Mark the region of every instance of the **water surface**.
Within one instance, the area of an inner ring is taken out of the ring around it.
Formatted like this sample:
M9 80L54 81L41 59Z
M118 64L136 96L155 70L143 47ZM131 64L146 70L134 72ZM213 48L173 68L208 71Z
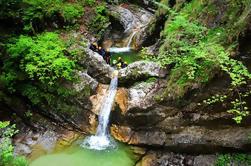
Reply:
M111 59L111 63L113 60L117 60L118 58L119 57L120 57L129 64L134 62L137 61L142 60L142 58L140 57L138 52L131 50L130 52L118 53L112 53Z
M123 145L117 145L119 146L115 149L107 151L101 151L85 149L77 145L76 145L57 153L54 153L42 156L39 158L31 162L30 166L132 166L135 164L134 161L132 151L127 147Z

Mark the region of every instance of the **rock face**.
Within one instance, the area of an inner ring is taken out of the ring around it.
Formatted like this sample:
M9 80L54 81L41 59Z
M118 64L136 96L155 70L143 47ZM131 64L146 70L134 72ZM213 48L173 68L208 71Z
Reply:
M79 71L78 73L80 80L78 83L74 84L74 88L75 88L77 92L82 92L80 91L84 90L85 87L90 87L92 91L95 91L98 85L98 82L90 76L86 73L88 72Z
M159 151L155 152L156 151L150 151L143 157L141 161L136 164L136 166L167 166L171 165L176 166L213 166L216 160L216 155L199 155L195 156L183 154L176 154L168 152L163 152Z
M88 49L86 49L87 57L87 61L86 59L85 65L89 67L87 67L87 72L91 77L96 79L99 82L105 84L109 84L111 79L112 74L114 71L114 69L103 60L102 56L99 55L99 54Z
M157 64L153 62L142 61L138 61L131 64L126 68L119 70L119 82L123 84L124 83L129 84L127 83L133 82L133 83L140 80L149 78L150 77L154 77L163 78L167 75L167 71L163 68Z
M139 29L148 24L150 19L153 15L153 14L145 10L138 7L136 7L125 5L121 5L123 6L110 6L111 11L112 13L119 21L123 26L125 30L125 31L129 31L133 29Z
M142 8L136 7L133 5L123 4L119 6L110 6L111 12L112 10L111 15L123 26L124 30L124 34L127 34L128 38L125 43L123 47L132 47L136 49L140 48L143 42L146 38L147 37L145 31L145 30L150 24L153 17L153 14L147 10L146 10Z
M212 110L202 110L193 103L186 107L179 108L171 103L159 103L155 100L163 91L166 86L165 81L155 80L157 81L148 83L144 82L133 86L128 89L128 104L126 112L120 112L119 108L114 112L112 114L112 119L114 124L110 131L114 137L120 141L133 145L139 145L149 147L159 147L181 153L188 153L192 154L197 153L214 153L216 152L236 150L250 151L251 143L248 139L251 129L251 125L239 126L234 123L231 116L224 111L214 111L214 107Z
M14 153L20 155L25 155L30 157L28 158L32 160L38 158L39 156L47 154L61 149L71 145L73 142L77 140L80 136L79 134L72 131L61 131L63 130L54 131L48 128L47 131L43 132L35 133L31 131L29 131L25 134L17 135L14 141L15 148L14 149Z

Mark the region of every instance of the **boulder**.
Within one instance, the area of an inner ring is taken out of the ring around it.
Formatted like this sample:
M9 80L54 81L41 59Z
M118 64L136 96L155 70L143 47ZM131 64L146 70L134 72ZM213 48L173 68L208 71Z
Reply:
M123 26L126 32L128 31L132 31L134 29L140 29L145 26L150 22L150 18L154 17L152 13L137 6L129 5L123 6L123 5L121 6L110 6L111 15L115 17Z
M98 82L90 76L88 75L86 71L80 71L76 74L78 74L80 79L75 85L74 83L74 88L75 88L77 92L81 92L81 91L85 90L86 87L90 87L90 88L92 91L93 92L95 91L98 85Z
M164 78L165 78L168 73L166 69L163 68L159 65L153 62L143 61L138 61L128 65L126 68L119 70L119 83L129 85L137 81L144 80L151 77Z
M196 155L180 154L176 154L171 152L159 151L150 151L145 155L142 158L137 164L136 166L167 166L171 165L176 166L211 166L215 164L217 156L215 155Z
M87 67L87 74L91 76L91 77L96 79L99 83L108 84L110 83L111 77L114 70L110 65L106 64L106 63L102 57L102 56L97 53L90 50L91 49L86 49L86 53L87 55L86 59L85 64Z

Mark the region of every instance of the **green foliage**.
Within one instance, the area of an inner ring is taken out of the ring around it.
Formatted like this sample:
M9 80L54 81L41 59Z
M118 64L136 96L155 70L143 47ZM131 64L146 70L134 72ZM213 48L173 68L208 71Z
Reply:
M77 79L74 76L74 71L76 67L74 60L75 58L72 54L68 52L69 57L65 56L66 50L65 44L59 37L56 33L48 32L32 37L22 35L18 38L11 42L13 43L7 45L7 52L10 54L9 57L3 59L4 64L1 69L0 80L1 84L11 93L19 93L28 98L34 104L48 103L56 109L57 101L62 100L68 96L74 94L73 90L67 88L62 84L68 81L72 82Z
M64 56L64 50L66 49L63 42L59 38L57 34L53 33L45 33L33 38L26 36L20 36L18 40L13 44L8 45L8 51L12 58L21 60L19 66L22 71L28 75L30 79L36 79L40 81L47 84L52 85L59 79L64 78L68 80L72 79L73 70L75 66L74 62L70 60ZM8 65L4 68L9 67Z
M210 99L203 100L203 103L209 105L214 104L218 102L224 102L225 100L226 98L227 100L227 96L226 95L222 95L216 94L216 95L209 98Z
M11 143L11 137L17 133L19 131L15 129L15 125L12 125L10 126L9 122L1 122L0 120L0 133L1 137L0 142L0 156L1 160L0 161L0 165L9 166L28 166L28 164L27 160L23 157L20 156L16 157L13 154L14 147L13 146Z
M209 15L213 17L217 15L217 7L213 3L194 0L179 11L172 10L168 7L164 8L169 11L170 15L163 32L164 44L161 46L159 55L155 56L147 55L146 53L142 54L148 59L153 60L164 66L172 64L174 67L171 72L168 82L167 88L161 99L171 93L175 94L179 97L182 97L188 88L196 83L196 84L207 83L214 75L215 71L221 70L225 72L230 76L231 80L232 89L236 89L248 82L246 81L251 79L251 75L245 66L241 62L234 59L230 56L230 53L236 46L235 42L231 41L231 43L227 48L224 44L226 43L226 39L237 34L229 31L229 29L232 29L229 23L233 23L231 18L222 18L228 24L226 24L212 28L208 28L206 25L201 23L200 17L204 18L204 17ZM227 112L234 114L234 120L238 123L243 119L241 118L248 115L247 108L242 105L245 105L244 101L240 102L233 102L233 108ZM213 97L204 101L204 104L213 104L219 102L223 102L226 98L226 96L213 96ZM248 3L243 2L243 6L248 7L241 13L242 21L245 22L247 13L251 13ZM235 11L241 11L242 5L238 5L228 9L229 14L238 13ZM236 31L240 32L242 30L237 28ZM234 12L230 10L234 8Z
M224 154L219 155L215 164L215 166L222 166L239 165L251 165L251 155L247 154L243 154L239 153L241 154L226 154L222 155Z
M63 5L62 10L61 12L66 22L73 22L77 21L74 19L80 18L83 14L83 10L82 6L81 6L77 4L69 4L71 3Z
M244 101L242 101L238 99L235 99L237 100L231 102L231 103L233 106L234 107L226 112L233 114L234 114L235 117L233 118L237 124L240 124L244 116L245 117L249 115L248 107L245 105L248 104Z
M231 161L231 156L228 154L224 155L219 155L216 162L215 166L227 166Z
M20 5L22 1L23 0L0 0L0 19L17 18L19 17L20 11Z
M86 5L93 6L95 4L96 0L83 0L83 3Z
M153 77L149 78L144 82L149 83L156 82L157 80L157 78Z
M98 5L95 9L95 16L92 20L89 26L90 26L90 30L94 33L98 35L100 35L104 32L105 28L109 25L109 19L107 10L105 5Z
M1 11L0 12L0 18L4 18L5 17L10 18L14 18L20 21L17 22L23 22L24 26L24 30L27 32L31 32L35 33L40 30L42 29L45 24L45 23L49 24L52 22L63 19L65 24L70 24L75 23L78 18L83 15L84 8L79 4L77 3L68 3L63 0L8 0L8 2L0 2Z

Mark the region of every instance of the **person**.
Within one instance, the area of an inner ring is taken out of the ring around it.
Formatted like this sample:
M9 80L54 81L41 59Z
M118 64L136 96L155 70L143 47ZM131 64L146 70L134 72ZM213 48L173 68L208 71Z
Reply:
M109 50L109 49L106 50L105 59L106 63L110 65L111 63L110 62L111 58L111 54Z
M118 62L117 67L118 70L121 69L121 63L119 63Z
M122 65L121 67L124 68L126 68L128 65L129 64L125 61Z
M118 57L117 64L122 64L123 62L122 58L120 57Z
M101 47L98 47L98 52L105 60L105 56L106 52L105 49Z
M89 47L91 50L96 52L97 50L97 44L95 43L91 43L90 47Z
M115 65L116 67L117 61L115 58L112 62L112 66L114 67Z

